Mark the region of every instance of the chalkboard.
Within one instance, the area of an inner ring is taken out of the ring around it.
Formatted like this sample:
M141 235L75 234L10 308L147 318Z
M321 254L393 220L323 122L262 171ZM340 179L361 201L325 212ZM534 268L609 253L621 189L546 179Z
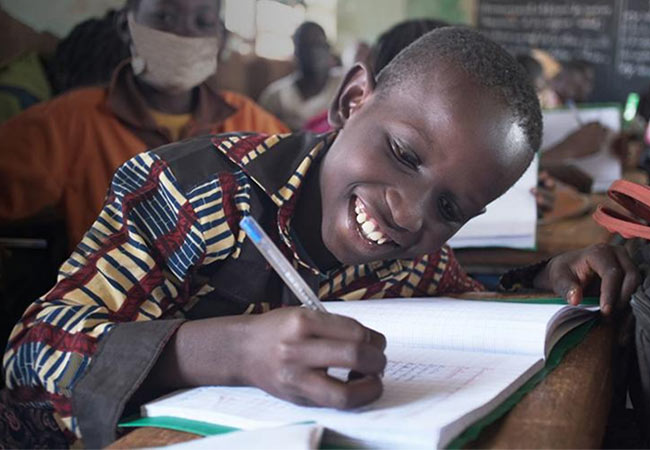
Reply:
M624 102L629 92L645 92L650 86L650 0L599 0L567 1L557 0L535 1L479 0L477 23L479 30L514 53L526 53L531 47L546 50L560 61L579 59L593 63L596 74L596 85L591 100L600 102L613 101Z

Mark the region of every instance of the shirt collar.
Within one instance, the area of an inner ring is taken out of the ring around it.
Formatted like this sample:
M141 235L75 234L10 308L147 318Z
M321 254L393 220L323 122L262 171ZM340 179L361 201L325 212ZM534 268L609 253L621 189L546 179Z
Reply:
M111 110L120 120L137 129L158 130L158 126L149 111L149 107L137 86L133 72L131 68L130 60L125 60L116 68L109 86L107 102ZM198 86L198 104L192 115L193 126L197 129L208 129L211 125L222 122L234 114L238 110L223 99L216 88L216 76L213 76Z
M239 167L265 192L278 207L277 220L279 234L283 242L289 249L295 261L316 274L322 273L300 256L298 247L291 238L290 225L302 183L314 161L325 153L336 137L336 133L317 135L306 133L297 133L284 135L242 134L218 135L213 142L217 149Z
M302 181L315 160L325 153L335 138L336 133L317 135L309 133L280 134L276 135L232 133L217 136L213 141L216 148L244 171L259 187L263 189L279 208L285 207L294 202L301 187Z

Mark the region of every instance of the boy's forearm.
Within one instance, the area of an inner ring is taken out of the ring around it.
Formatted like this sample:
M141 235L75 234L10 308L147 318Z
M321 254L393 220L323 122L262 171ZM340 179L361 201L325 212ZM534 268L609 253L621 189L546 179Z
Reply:
M185 322L168 342L148 376L140 388L139 393L144 394L148 393L155 394L176 389L207 385L238 385L247 384L243 363L242 348L246 334L246 325L250 318L246 316L233 316Z

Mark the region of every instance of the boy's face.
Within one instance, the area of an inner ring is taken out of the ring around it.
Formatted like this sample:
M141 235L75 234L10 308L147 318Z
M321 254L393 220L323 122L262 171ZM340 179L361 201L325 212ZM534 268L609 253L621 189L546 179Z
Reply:
M415 257L436 251L469 219L481 213L487 204L507 190L521 175L532 159L523 131L505 105L473 82L462 72L442 66L425 81L412 80L381 95L375 93L363 68L357 68L358 75L348 79L337 101L340 111L349 108L343 127L321 164L322 232L323 242L336 259L345 264L360 264L378 260Z

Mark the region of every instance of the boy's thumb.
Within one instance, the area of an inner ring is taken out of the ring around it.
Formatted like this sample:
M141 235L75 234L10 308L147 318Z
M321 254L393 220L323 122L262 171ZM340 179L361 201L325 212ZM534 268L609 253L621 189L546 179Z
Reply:
M554 278L553 283L553 287L555 292L560 295L571 305L578 305L582 300L583 295L582 288L582 284L580 280L572 270L565 269Z
M583 294L581 285L576 282L572 282L567 285L564 291L563 295L566 300L568 304L575 306L581 303L583 298Z

